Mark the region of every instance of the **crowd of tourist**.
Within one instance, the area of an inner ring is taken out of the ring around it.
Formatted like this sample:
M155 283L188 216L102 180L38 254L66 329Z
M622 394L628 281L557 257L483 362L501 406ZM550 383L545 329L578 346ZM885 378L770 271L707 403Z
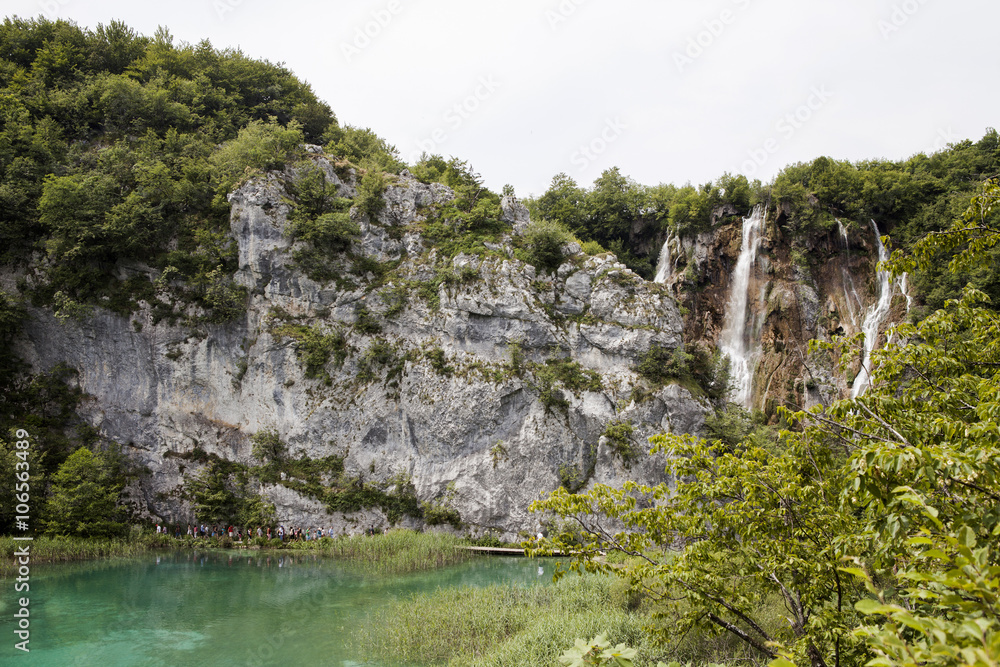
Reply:
M287 529L282 524L275 528L271 526L241 527L200 524L196 525L188 524L185 533L181 524L175 524L172 528L166 525L156 524L156 533L171 535L179 539L184 535L194 538L205 538L226 537L235 542L249 541L254 538L278 539L282 541L306 541L317 540L325 537L332 538L336 535L332 526L324 530L320 527L306 528L292 526ZM378 532L373 526L365 532L370 535Z

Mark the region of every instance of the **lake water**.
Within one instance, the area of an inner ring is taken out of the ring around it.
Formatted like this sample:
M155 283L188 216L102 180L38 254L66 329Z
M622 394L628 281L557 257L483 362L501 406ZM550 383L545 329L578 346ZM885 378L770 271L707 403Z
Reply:
M0 665L84 666L291 665L355 665L376 663L355 662L348 646L352 629L367 622L369 613L402 597L450 586L480 586L507 582L525 586L551 582L553 564L524 558L477 557L468 563L429 572L397 576L366 576L342 562L310 555L248 555L244 552L185 552L141 558L32 568L30 584L31 639L29 655L15 649L13 581L5 580L0 611Z

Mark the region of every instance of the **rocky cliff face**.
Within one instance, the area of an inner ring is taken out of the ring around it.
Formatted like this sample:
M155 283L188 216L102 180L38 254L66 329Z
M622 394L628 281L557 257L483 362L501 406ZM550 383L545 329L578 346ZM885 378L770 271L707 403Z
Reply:
M391 494L405 486L420 500L456 511L473 533L493 528L509 538L538 528L538 519L526 511L531 501L560 485L619 484L629 478L653 484L663 479L663 460L646 454L646 439L657 432L698 432L709 405L678 385L644 388L633 367L652 345L670 349L681 343L684 325L677 304L666 289L639 279L611 256L588 257L571 243L557 272L545 274L515 257L509 235L483 253L443 258L421 235L421 224L453 196L448 187L422 184L404 173L384 192L385 206L374 219L354 208L351 215L362 231L350 249L354 256L394 267L388 277L369 272L345 281L315 282L295 267L293 257L300 244L289 234L287 182L295 173L257 176L232 193L231 229L240 255L236 281L249 291L246 315L226 324L155 322L151 304L127 318L97 308L84 318L60 322L47 310L34 308L19 354L40 371L63 361L79 371L78 382L88 396L81 410L85 418L150 471L137 490L144 510L167 521L193 521L192 507L183 485L212 458L253 466L251 435L275 430L292 459L342 458L342 478ZM329 473L312 492L283 472L280 481L255 483L285 524L332 526L350 533L388 522L386 510L377 504L345 512L332 511L324 488L337 486ZM324 157L313 159L342 197L356 195L355 173L338 173ZM825 297L817 296L817 311L795 323L795 332L776 324L771 330L787 338L814 327ZM513 233L527 224L527 210L509 198L502 209ZM624 439L607 437L609 423L632 423ZM775 296L775 323L783 321L787 306ZM392 517L403 522L420 523L420 516ZM697 331L710 331L711 319Z
M847 397L863 360L861 353L843 373L829 353L809 353L809 340L830 341L833 336L852 336L860 332L881 296L876 270L878 255L874 228L846 227L839 222L822 233L799 239L794 246L787 232L789 212L772 208L767 211L763 238L752 268L748 302L747 333L756 350L751 406L773 416L776 406L806 407ZM742 216L730 207L715 211L712 231L690 237L670 239L672 265L663 283L677 296L685 313L685 339L716 346L722 330L725 310L732 291L731 278L740 252ZM887 327L906 318L907 300L902 281L890 283L890 309L878 323L876 347L885 344Z

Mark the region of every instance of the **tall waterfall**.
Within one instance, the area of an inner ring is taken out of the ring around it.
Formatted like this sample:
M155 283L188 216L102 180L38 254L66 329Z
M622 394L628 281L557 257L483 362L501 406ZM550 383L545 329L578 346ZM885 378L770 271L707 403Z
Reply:
M879 300L867 309L862 327L865 337L862 367L854 380L851 392L852 398L860 396L870 384L870 375L871 353L878 337L880 326L887 316L890 308L892 293L892 289L889 272L877 270L877 279L879 286ZM872 219L871 224L875 234L878 252L878 259L879 263L887 261L888 254L882 242L876 223Z
M764 218L763 208L758 204L753 210L750 216L743 219L742 242L739 257L730 282L730 293L725 312L723 329L719 345L721 350L730 360L731 397L733 401L747 408L751 407L751 390L756 355L754 349L748 343L747 309L751 273L757 257Z
M659 255L654 282L660 284L665 283L670 274L672 269L671 252L670 245L672 239L668 236L665 240Z
M852 324L857 328L858 324L856 313L862 306L862 302L858 294L852 277L845 264L841 263L842 282L844 289L844 298L850 319ZM849 252L849 247L848 234L846 229L838 218L837 222L842 243L845 250Z

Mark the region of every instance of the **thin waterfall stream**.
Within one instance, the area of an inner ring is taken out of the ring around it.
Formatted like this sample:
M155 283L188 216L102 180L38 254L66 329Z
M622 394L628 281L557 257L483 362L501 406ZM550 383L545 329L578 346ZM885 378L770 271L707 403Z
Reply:
M764 219L764 208L758 204L749 216L743 219L741 251L730 281L730 292L725 311L723 328L719 344L720 349L730 360L731 400L747 408L751 408L753 375L758 349L748 343L752 326L748 326L748 311L750 280L759 249Z
M881 325L889 314L892 295L892 287L889 273L882 270L877 270L877 277L879 292L879 298L866 312L861 328L864 334L864 348L862 366L852 385L851 392L852 399L862 395L870 383L870 374L871 354L877 341ZM872 219L871 224L874 231L877 245L879 264L888 260L888 253L882 241L876 223Z

